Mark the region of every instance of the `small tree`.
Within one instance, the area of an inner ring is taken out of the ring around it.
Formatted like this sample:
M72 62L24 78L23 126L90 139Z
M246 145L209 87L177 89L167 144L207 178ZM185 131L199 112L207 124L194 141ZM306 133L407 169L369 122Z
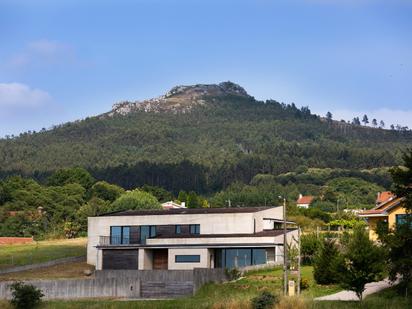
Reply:
M126 210L149 209L162 209L162 208L156 197L149 193L139 190L132 190L134 191L127 192L114 201L111 208L116 211Z
M339 254L337 247L334 241L332 240L325 239L322 243L314 259L314 277L315 281L319 284L327 284L336 283L336 279L335 264L338 258Z
M333 117L331 112L328 111L326 114L326 118L329 123L332 122L332 117Z
M307 265L311 265L315 256L321 245L321 243L316 234L312 233L310 234L302 235L301 238L301 247L302 263Z
M369 123L369 120L366 114L363 116L362 122L363 122L365 126Z
M376 119L374 118L372 121L372 123L373 127L377 127L378 124Z
M336 264L336 274L338 281L342 288L354 291L360 300L362 301L362 297L366 283L377 281L381 279L384 268L384 251L370 240L364 228L360 226L356 226L352 235L349 236L348 241L344 243L343 252L339 257Z
M41 290L32 285L27 285L22 282L16 282L10 285L10 289L12 292L12 298L10 302L15 308L20 309L29 309L34 308L41 303L41 299L44 295Z
M384 127L385 129L385 122L382 120L381 119L379 126L379 127L383 129Z

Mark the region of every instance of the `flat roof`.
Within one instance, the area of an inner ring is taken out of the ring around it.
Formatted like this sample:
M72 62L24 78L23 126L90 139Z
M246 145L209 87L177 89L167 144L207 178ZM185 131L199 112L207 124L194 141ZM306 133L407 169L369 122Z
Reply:
M135 216L158 215L173 215L196 214L213 214L236 213L253 213L273 208L276 207L233 207L229 208L181 208L177 209L145 210L133 210L121 211L103 214L98 217L107 216Z
M280 229L276 230L266 230L254 233L243 233L221 234L199 234L181 235L177 234L177 235L160 235L153 237L147 239L169 239L174 238L172 239L179 238L227 238L236 237L234 238L241 237L266 237L283 235L283 229ZM288 233L297 230L296 228L288 228L286 233Z

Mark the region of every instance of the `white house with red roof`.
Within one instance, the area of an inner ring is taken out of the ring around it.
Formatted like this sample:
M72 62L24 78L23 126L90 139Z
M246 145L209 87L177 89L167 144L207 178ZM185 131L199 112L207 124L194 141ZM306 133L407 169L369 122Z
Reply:
M314 196L305 196L301 194L299 194L299 197L296 203L298 207L305 208L309 208L310 204L313 202L314 198Z

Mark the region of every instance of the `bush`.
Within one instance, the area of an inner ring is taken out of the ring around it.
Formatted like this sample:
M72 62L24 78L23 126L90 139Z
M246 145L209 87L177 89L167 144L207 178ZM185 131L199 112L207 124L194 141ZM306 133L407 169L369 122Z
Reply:
M305 278L301 278L300 285L300 289L303 290L308 289L310 287L309 280Z
M312 265L313 260L316 253L319 249L321 245L321 241L318 238L316 234L312 233L310 234L302 235L301 238L301 246L302 264L307 265Z
M273 305L278 303L279 302L279 298L275 295L269 292L265 291L258 296L252 299L252 308L257 309L264 309L272 307Z
M41 303L41 299L44 295L41 290L37 288L32 285L27 285L22 282L16 282L12 284L11 283L10 287L12 294L11 304L16 308L21 309L30 309L35 307Z
M338 250L334 241L325 239L323 242L314 259L314 277L315 281L319 284L329 284L336 283L336 265L339 255Z
M241 277L242 274L241 273L237 268L232 268L230 269L225 269L225 272L226 274L229 278L229 280L235 280Z

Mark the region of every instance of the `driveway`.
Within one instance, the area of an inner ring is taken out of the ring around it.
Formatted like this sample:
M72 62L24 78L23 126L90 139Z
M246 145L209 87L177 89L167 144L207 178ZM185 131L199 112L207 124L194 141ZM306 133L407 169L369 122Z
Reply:
M318 301L359 301L358 297L357 297L355 292L346 290L337 293L321 297L316 298L313 300ZM366 284L364 293L363 294L363 298L371 294L373 294L390 287L393 286L388 279L384 279L384 280L378 282L374 282Z

